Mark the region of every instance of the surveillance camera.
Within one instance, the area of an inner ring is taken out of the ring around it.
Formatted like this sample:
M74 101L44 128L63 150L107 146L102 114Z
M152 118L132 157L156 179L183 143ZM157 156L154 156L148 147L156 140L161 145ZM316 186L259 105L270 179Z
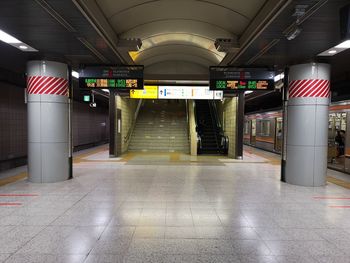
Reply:
M286 34L287 41L288 39L289 41L294 39L302 32L302 28L301 28L297 26L298 27L294 27L291 31Z
M94 102L91 102L89 105L90 107L94 108L98 105Z

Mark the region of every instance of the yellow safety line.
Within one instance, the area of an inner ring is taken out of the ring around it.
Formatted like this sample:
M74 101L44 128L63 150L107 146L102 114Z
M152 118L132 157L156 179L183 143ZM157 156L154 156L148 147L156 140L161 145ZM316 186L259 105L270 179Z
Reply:
M27 178L27 172L23 172L19 174L14 176L9 177L2 179L0 179L0 186L3 186L7 184L13 183L20 180Z
M100 147L96 149L83 154L81 154L77 156L73 157L73 161L74 163L78 163L82 161L86 161L84 160L83 159L91 155L96 154L100 152L104 151L108 149L108 147L104 146L105 147Z
M171 153L170 156L170 160L171 162L175 162L180 161L180 154L178 153Z
M327 181L329 182L345 188L350 189L350 182L347 182L343 180L329 176L327 176Z

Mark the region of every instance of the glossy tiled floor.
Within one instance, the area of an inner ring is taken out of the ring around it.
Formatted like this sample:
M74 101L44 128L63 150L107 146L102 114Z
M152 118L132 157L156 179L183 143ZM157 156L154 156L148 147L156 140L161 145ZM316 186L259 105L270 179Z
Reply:
M257 156L250 149L243 162L221 158L185 158L181 156L171 156L158 161L151 155L132 156L108 161L104 152L78 159L75 165L75 179L62 183L38 185L24 181L0 187L0 262L142 262L301 262L350 262L350 190L332 184L319 188L311 188L292 186L280 182L278 162L265 159L268 155Z

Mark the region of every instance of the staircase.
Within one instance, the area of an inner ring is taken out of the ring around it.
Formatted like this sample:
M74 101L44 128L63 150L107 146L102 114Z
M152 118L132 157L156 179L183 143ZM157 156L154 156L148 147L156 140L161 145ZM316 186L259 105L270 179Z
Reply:
M201 144L202 148L200 149L200 153L205 154L216 154L220 153L220 148L217 139L216 135L215 126L213 122L213 119L210 112L209 104L207 100L196 100L195 103L196 115L197 121L198 133L201 138Z
M167 100L146 100L144 105L141 107L131 139L129 146L129 151L158 152L174 152L189 153L188 126L187 122L185 101Z

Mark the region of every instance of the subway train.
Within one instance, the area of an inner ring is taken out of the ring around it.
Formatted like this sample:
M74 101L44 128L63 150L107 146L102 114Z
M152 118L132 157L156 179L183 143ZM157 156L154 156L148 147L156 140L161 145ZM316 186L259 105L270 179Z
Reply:
M342 101L340 102L332 103L329 108L328 139L328 167L340 171L350 173L350 136L347 130L350 129L350 101ZM280 154L282 149L283 116L281 109L248 114L245 115L244 128L244 144L272 152Z

